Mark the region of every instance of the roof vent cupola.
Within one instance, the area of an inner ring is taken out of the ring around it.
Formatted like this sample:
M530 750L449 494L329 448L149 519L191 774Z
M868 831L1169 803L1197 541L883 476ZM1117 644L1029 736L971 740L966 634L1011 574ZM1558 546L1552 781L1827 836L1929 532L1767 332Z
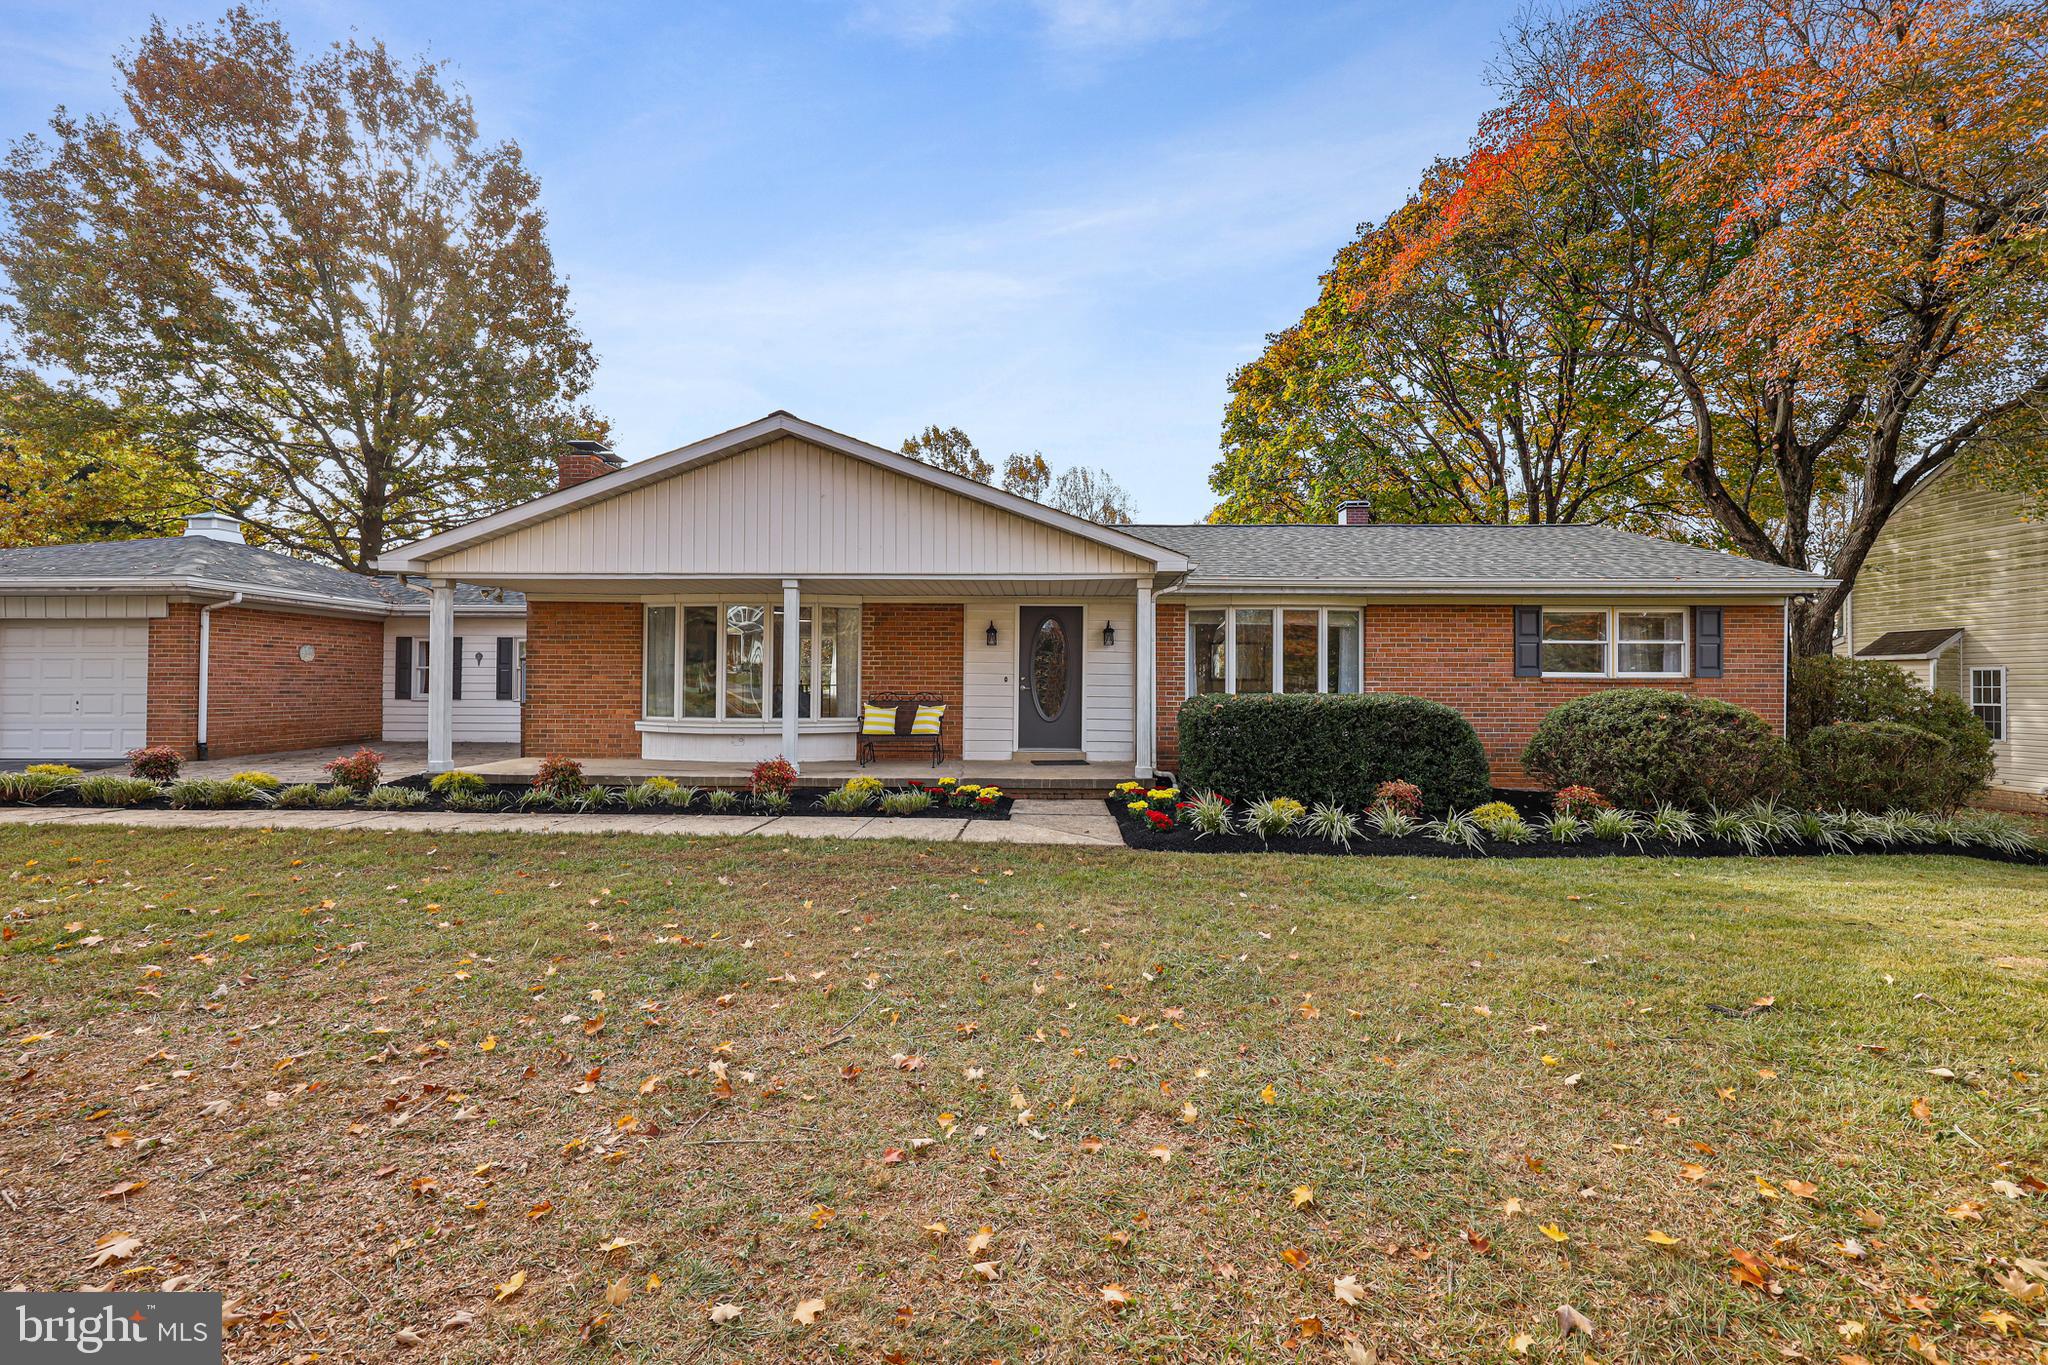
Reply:
M242 528L243 524L239 518L225 512L203 512L189 516L185 523L184 537L205 539L237 544L246 544Z

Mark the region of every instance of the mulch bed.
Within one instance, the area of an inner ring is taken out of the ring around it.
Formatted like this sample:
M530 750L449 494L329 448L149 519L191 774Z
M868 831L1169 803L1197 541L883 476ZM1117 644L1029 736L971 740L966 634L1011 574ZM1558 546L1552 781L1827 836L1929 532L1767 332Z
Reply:
M702 793L687 807L630 808L615 802L589 812L594 814L659 817L689 814L764 817L775 815L860 819L870 819L884 814L875 804L858 811L830 811L819 803L826 789L798 789L788 811L771 813L760 808L744 793L730 809L713 810ZM177 808L164 798L154 798L126 806L98 806L71 790L62 790L35 802L0 801L0 806L26 806L120 810L319 810L387 813L382 808L368 807L359 800L340 806L299 806L284 808L258 802L243 802L217 806ZM953 807L940 803L920 812L887 818L1009 820L1015 799L1005 794L992 807ZM471 806L451 806L430 792L425 803L390 813L423 812L450 812L471 815L539 815L584 813L573 808L544 805L522 808L506 807L496 810L479 810ZM523 785L493 785L492 793L510 801L531 790ZM425 779L410 778L390 785L426 789Z
M2048 865L2048 855L1951 844L1895 844L1889 847L1855 845L1840 854L1801 844L1784 843L1753 852L1734 842L1711 839L1682 844L1647 838L1639 842L1586 838L1566 845L1541 841L1515 845L1490 840L1484 853L1419 835L1396 840L1368 835L1353 841L1348 849L1315 837L1285 836L1269 840L1241 834L1201 836L1183 824L1163 831L1129 818L1118 798L1105 802L1127 847L1144 851L1213 854L1304 854L1322 856L1387 856L1465 859L1541 859L1619 857L1776 857L1853 856L1869 854L1966 856L1988 861L2034 866Z

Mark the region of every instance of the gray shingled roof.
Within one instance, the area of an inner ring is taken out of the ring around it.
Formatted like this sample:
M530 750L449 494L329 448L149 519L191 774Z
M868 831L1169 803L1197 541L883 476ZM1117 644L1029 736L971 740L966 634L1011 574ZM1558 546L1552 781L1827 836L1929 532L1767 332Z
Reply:
M1905 658L1922 659L1934 656L1963 632L1959 626L1926 629L1893 631L1881 635L1856 652L1856 658Z
M254 594L312 595L334 599L338 604L390 609L425 605L430 598L426 590L401 584L396 578L366 576L252 546L196 536L56 545L0 550L0 592L16 584L134 582L141 589L151 585L182 586L196 581ZM457 606L499 605L499 599L468 583L457 588ZM507 590L502 596L504 605L523 605L522 595Z
M1794 592L1812 591L1828 581L1821 577L1729 554L1595 525L1527 525L1139 524L1121 529L1185 555L1194 565L1185 586L1196 589L1264 579L1299 584L1410 584L1454 588L1461 584L1709 586L1754 590L1777 587Z

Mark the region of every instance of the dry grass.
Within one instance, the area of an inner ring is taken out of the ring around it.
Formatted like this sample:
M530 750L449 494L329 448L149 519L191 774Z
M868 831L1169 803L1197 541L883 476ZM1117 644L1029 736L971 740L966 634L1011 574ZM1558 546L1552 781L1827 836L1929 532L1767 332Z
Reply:
M0 1275L36 1288L159 1284L172 1275L240 1297L232 1360L387 1357L410 1330L421 1358L984 1361L1344 1359L1347 1340L1390 1361L1449 1360L1543 1360L1924 1359L2033 1359L2044 1304L2014 1259L2044 1255L2044 1085L2048 942L2041 872L1958 859L1484 862L1182 857L1034 848L609 838L123 832L59 826L0 830L11 889L0 1018L10 1060L0 1102ZM141 1241L133 1257L92 1268L95 1240L122 1231ZM1560 1339L1558 1304L1591 1322L1593 1341ZM1757 1258L1768 1288L1739 1284L1730 1247ZM806 1298L825 1300L813 1326L791 1320ZM1710 1011L1772 998L1744 1019Z

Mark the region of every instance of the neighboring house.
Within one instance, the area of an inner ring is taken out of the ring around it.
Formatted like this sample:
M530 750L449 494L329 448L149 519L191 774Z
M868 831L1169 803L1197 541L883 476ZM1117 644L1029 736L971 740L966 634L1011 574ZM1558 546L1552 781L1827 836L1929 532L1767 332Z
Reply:
M234 518L210 513L192 518L183 537L0 550L0 761L111 761L146 743L218 756L426 737L425 659L410 643L426 636L427 594L393 579L359 575L249 546ZM461 700L453 703L454 740L516 742L524 605L517 595L465 586L458 592L453 633L461 639Z
M1994 791L2022 805L2048 805L2048 603L2048 524L2022 519L2024 498L1980 485L1952 464L1910 492L1889 518L1858 575L1845 616L1847 647L1857 657L1897 662L1924 685L1963 696L1983 720L1994 738Z
M583 448L563 454L557 492L384 554L379 567L432 584L427 646L437 656L462 633L457 582L525 594L528 650L520 736L524 753L727 765L782 754L804 764L850 760L863 702L879 694L934 693L949 707L941 742L947 760L1090 760L1148 776L1177 762L1177 707L1192 692L1389 690L1436 698L1465 712L1478 730L1502 784L1526 782L1518 754L1541 716L1568 699L1615 686L1658 686L1726 698L1784 726L1787 602L1825 587L1827 580L1741 558L1594 526L1098 525L781 413L626 467ZM435 677L426 713L431 766L451 761L451 701Z

